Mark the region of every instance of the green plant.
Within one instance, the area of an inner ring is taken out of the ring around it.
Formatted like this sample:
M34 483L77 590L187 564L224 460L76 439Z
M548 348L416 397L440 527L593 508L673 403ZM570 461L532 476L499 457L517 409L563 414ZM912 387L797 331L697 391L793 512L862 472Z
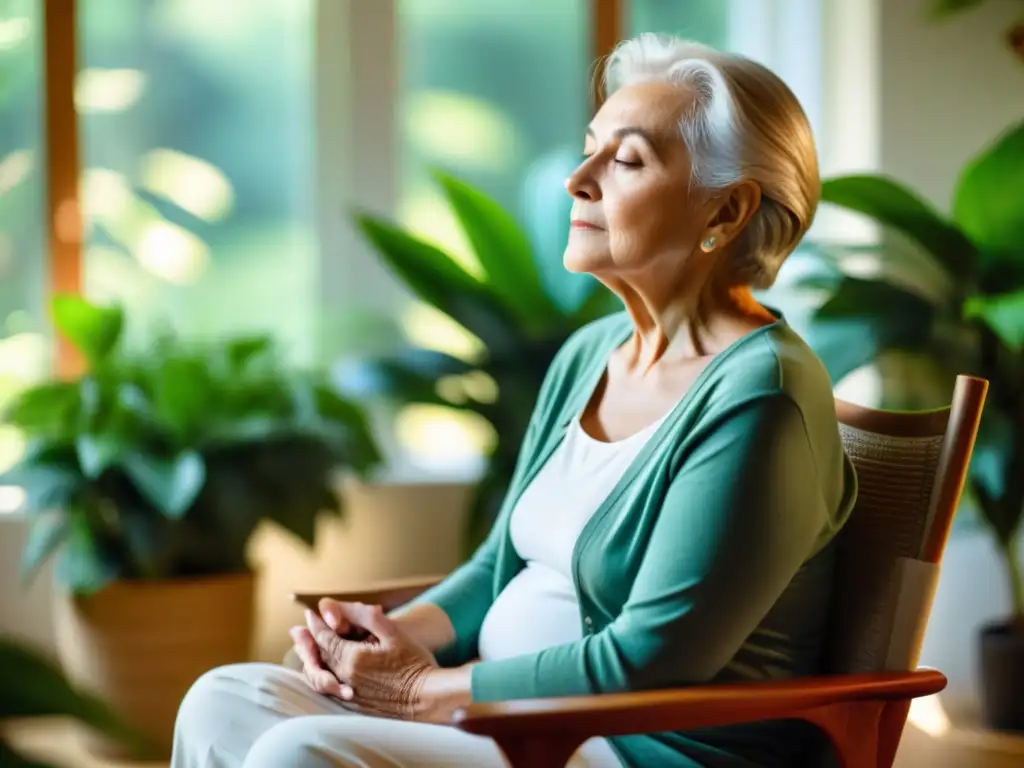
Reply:
M0 637L0 710L0 722L14 719L57 716L70 717L119 741L143 754L147 746L143 738L128 726L103 702L87 692L76 689L70 685L59 668L33 648L11 637ZM44 764L25 757L0 736L0 765L4 768L51 768Z
M247 571L245 548L260 521L273 520L312 546L317 515L322 511L341 512L333 474L345 466L363 473L377 465L380 456L360 408L334 391L320 373L291 370L266 336L241 337L214 343L188 343L167 332L156 334L139 352L122 343L124 319L120 306L97 306L79 297L59 296L52 303L55 328L76 347L86 362L85 372L72 380L49 380L18 393L2 417L26 436L27 448L21 461L0 480L25 489L31 526L22 561L22 575L28 580L51 554L58 553L56 579L74 592L91 593L115 579L165 579Z
M453 256L389 222L362 213L356 216L358 226L392 272L420 299L449 316L481 341L485 352L476 359L462 359L436 351L412 347L394 354L350 360L345 391L361 398L381 397L402 403L424 403L463 409L479 414L492 425L495 439L474 498L466 545L472 547L488 529L507 490L521 443L545 373L558 349L572 332L621 305L616 297L595 280L576 305L566 309L553 298L541 280L533 247L517 222L497 202L463 182L436 170L434 175L474 251L483 271L479 277L464 269ZM490 386L478 386L484 379Z
M990 380L989 396L969 479L969 489L1002 554L1011 590L1013 619L1024 629L1024 579L1017 553L1024 517L1024 234L1024 122L1005 133L964 166L956 186L951 217L943 216L906 187L884 176L851 176L825 181L822 200L874 218L891 232L872 275L855 276L842 259L825 262L825 268L798 281L798 287L825 292L828 298L817 309L809 336L835 380L890 351L913 355L951 383L955 373L971 373Z

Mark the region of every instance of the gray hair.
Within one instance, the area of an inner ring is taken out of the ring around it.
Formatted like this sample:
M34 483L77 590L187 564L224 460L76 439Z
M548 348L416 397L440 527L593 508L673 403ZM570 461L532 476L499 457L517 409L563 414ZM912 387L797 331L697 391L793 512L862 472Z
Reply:
M713 192L745 179L756 182L763 192L759 208L730 251L732 273L737 279L758 289L772 286L779 270L811 225L820 198L820 182L815 145L807 117L791 90L775 73L743 56L718 51L705 45L665 35L648 33L620 43L609 57L604 72L604 91L607 96L623 86L652 82L674 83L694 91L694 101L680 121L680 131L692 159L692 182L700 189Z

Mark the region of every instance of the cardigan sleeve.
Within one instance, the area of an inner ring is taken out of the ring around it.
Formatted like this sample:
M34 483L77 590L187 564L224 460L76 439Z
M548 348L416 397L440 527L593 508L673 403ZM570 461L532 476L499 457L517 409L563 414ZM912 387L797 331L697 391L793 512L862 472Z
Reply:
M703 683L712 679L729 661L769 611L813 550L835 514L824 500L814 456L800 410L787 395L774 392L752 399L723 415L693 446L659 501L661 506L628 599L619 615L606 626L576 641L522 656L477 663L470 672L474 702L596 694Z

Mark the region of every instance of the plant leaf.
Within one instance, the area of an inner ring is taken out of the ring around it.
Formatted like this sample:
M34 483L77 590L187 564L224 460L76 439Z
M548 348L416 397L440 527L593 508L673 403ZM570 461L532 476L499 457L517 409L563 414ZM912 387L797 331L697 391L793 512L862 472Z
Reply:
M29 584L34 578L43 564L60 546L65 540L68 534L68 521L63 511L51 510L32 518L30 529L22 551L19 574L23 584Z
M61 295L54 298L52 304L53 319L58 332L62 335L94 366L103 362L115 348L121 336L124 321L123 310L118 306L104 307L96 305L77 295Z
M919 244L935 258L940 266L944 268L955 278L968 278L976 267L977 257L976 248L961 231L944 220L940 214L913 192L895 180L884 176L861 175L835 178L825 181L822 186L822 200L868 216L887 226L899 231Z
M573 328L581 327L595 320L623 309L623 304L617 295L600 283L595 280L592 290L588 292L578 308L572 313L569 325Z
M506 348L515 344L523 336L517 321L504 307L487 287L461 269L451 257L432 245L380 219L365 215L356 217L357 224L391 269L414 294L460 324L491 347Z
M994 296L973 296L966 301L964 307L965 316L982 318L1012 351L1017 352L1024 350L1024 288L1015 292Z
M129 746L140 747L144 744L142 737L123 722L121 718L103 702L92 694L78 690L69 683L57 665L32 648L9 637L0 637L0 678L5 682L0 688L0 719L30 717L69 716L90 727L120 740Z
M93 480L98 479L107 468L113 465L124 448L124 443L114 435L109 434L81 434L75 442L78 459L84 475L88 478Z
M317 414L328 423L328 428L332 432L340 427L345 437L345 460L358 472L365 473L378 465L382 457L373 438L371 429L365 414L359 405L347 399L329 387L320 385L315 387L313 392Z
M508 212L497 202L464 182L435 169L433 176L442 188L486 275L488 283L496 295L529 333L542 333L562 319L560 312L545 291L531 245L523 230Z
M991 145L964 167L954 194L953 215L956 222L983 252L987 259L999 262L1010 261L1020 275L1024 270L1024 183L1024 123L1020 123L1002 135Z
M26 494L24 512L29 516L55 509L59 509L70 503L83 487L85 480L76 465L73 446L66 448L31 443L21 461L6 472L0 475L0 485L11 485L20 486Z
M68 429L74 417L79 400L78 385L68 382L47 382L21 390L6 409L3 418L4 422L32 435L58 435Z
M162 361L154 378L154 405L156 413L180 444L188 444L198 430L201 422L209 413L210 376L206 367L198 357L174 356Z
M128 452L122 459L122 466L144 498L170 519L180 519L188 512L201 492L205 482L205 464L202 456L194 450L186 450L173 457L167 459L139 451Z
M936 310L927 300L890 283L844 276L833 295L817 311L807 335L809 343L823 361L835 384L846 375L871 362L884 350L894 348L912 350L927 348L930 342Z
M64 546L58 555L55 580L79 595L91 595L101 590L120 575L120 564L110 557L108 552L104 551L98 536L98 531L91 525L88 513L83 508L71 507L66 510L67 527L67 536Z

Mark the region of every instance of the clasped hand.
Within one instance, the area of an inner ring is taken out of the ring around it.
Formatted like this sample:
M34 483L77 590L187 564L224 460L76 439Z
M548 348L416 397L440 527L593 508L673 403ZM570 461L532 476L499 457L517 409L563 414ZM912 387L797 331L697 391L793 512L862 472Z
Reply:
M432 654L412 639L378 606L324 599L319 604L320 615L310 610L306 610L306 626L293 627L290 632L297 654L302 662L304 678L318 692L355 704L375 714L402 719L421 720L432 719L420 695L427 674L438 666ZM357 634L365 634L364 639L350 639Z

